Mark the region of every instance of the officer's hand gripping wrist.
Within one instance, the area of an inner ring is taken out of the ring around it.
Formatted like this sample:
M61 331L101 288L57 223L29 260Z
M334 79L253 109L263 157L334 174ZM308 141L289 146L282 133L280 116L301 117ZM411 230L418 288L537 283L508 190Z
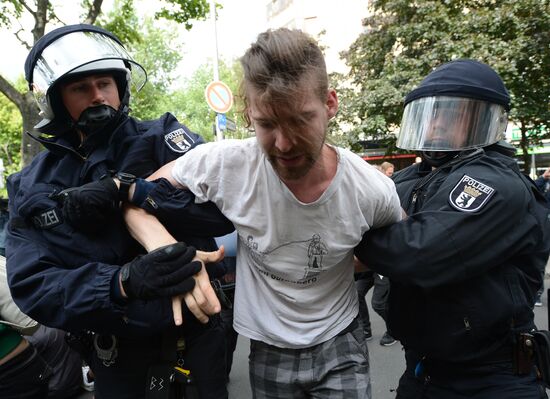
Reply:
M87 232L92 232L104 228L112 216L118 209L118 188L112 178L108 177L77 187L68 189L61 192L56 196L62 200L64 220L76 229Z
M121 281L124 291L129 298L150 299L165 297L171 297L191 291L196 283L193 276L200 271L202 266L199 261L192 261L196 254L196 249L180 242L162 247L145 255L140 256L123 266L120 272Z

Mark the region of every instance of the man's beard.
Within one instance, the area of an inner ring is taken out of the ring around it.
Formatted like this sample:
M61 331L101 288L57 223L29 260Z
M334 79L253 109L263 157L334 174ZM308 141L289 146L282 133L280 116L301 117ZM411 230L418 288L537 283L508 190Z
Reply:
M303 160L301 164L297 166L293 167L287 167L280 164L276 155L272 152L268 154L268 158L272 166L280 178L284 180L296 180L301 178L305 176L311 169L319 157L314 157L310 154L303 154Z

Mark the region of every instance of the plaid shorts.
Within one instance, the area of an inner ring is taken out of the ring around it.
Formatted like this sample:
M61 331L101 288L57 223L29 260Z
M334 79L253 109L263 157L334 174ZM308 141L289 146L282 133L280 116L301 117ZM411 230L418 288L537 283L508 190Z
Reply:
M249 357L249 373L253 397L257 399L270 398L327 398L366 399L371 398L371 392L368 349L361 324L355 319L348 331L320 344L311 347L300 349L288 349L280 348L258 341L251 340L251 349Z

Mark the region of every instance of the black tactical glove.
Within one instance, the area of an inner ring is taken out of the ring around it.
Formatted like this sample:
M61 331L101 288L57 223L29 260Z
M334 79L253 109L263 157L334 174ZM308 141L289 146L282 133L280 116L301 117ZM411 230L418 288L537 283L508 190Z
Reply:
M59 193L57 197L63 201L63 218L75 229L89 233L92 233L104 228L119 208L118 193L118 188L112 178L108 177L86 184L79 187L71 188L65 190Z
M122 286L128 298L150 299L164 297L171 297L191 291L196 283L192 276L200 271L202 266L199 261L192 261L196 253L195 248L179 242L155 250L145 255L139 256L121 268L120 275Z

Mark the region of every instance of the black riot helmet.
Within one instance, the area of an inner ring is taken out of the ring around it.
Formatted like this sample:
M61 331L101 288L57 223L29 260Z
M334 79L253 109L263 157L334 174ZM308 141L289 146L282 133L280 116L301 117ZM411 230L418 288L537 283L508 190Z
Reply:
M423 158L434 166L439 166L461 151L488 146L502 139L507 128L507 113L510 108L510 96L500 76L486 64L474 60L460 59L441 65L429 74L418 86L406 96L404 109L397 146L404 149L421 151Z
M63 26L46 34L32 48L25 62L25 77L40 109L41 120L35 127L39 132L54 135L61 135L70 129L75 128L90 134L97 130L104 129L129 111L130 91L131 83L138 91L146 83L146 73L142 66L135 62L115 35L99 27L85 24ZM73 121L62 102L59 90L60 83L85 76L106 73L112 75L116 82L121 103L119 109L115 110L107 105L91 107L84 111L78 121Z

